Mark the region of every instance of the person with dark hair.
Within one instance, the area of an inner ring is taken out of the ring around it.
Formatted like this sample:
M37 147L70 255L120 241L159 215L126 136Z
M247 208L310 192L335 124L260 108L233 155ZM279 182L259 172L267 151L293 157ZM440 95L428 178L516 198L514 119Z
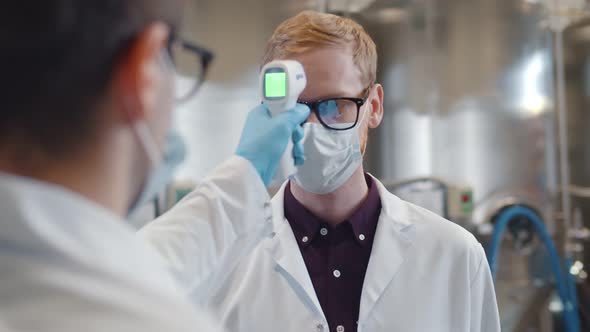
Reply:
M157 229L166 228L166 234L191 237L191 263L199 269L191 271L196 278L187 281L167 270L161 255L144 241L123 219L162 189L184 152L181 139L169 131L174 102L195 94L213 56L211 52L177 38L183 0L46 0L37 2L5 1L0 6L0 166L0 331L218 331L217 327L186 296L186 282L194 288L231 266L244 245L254 242L271 221L270 199L266 190L290 139L294 143L293 153L297 160L302 154L300 123L309 116L309 108L300 105L273 118L263 105L250 112L236 154L215 170L199 187L168 214L164 226L157 222L146 227ZM192 75L190 87L182 92L175 88L175 71Z

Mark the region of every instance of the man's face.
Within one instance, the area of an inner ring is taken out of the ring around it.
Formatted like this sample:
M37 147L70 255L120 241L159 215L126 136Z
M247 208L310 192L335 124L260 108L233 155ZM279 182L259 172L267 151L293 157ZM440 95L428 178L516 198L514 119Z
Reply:
M340 97L367 98L367 86L364 85L361 78L361 72L354 62L352 52L347 49L339 47L325 47L301 54L296 55L291 58L300 62L304 67L307 78L307 84L306 88L300 96L300 101L311 102L323 99ZM358 125L350 130L357 130L360 137L361 145L361 151L364 155L368 134L368 122L372 109L371 103L368 101L361 107ZM308 120L310 122L319 122L315 114L312 112ZM364 116L364 120L361 124L360 121Z

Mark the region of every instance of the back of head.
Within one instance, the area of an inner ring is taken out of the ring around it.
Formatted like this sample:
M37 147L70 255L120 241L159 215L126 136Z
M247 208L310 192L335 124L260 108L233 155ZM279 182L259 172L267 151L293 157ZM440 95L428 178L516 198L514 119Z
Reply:
M113 71L120 55L143 28L155 21L162 21L170 25L172 29L179 23L180 0L84 0L45 0L41 1L3 1L0 5L0 43L4 49L0 53L0 147L17 144L22 149L32 148L43 153L55 156L66 154L75 145L82 141L92 132L97 112L104 103Z
M283 59L295 55L307 52L315 48L326 47L344 47L350 49L353 55L354 62L361 72L363 82L367 87L376 82L377 58L377 52L375 43L361 25L350 19L331 14L322 13L311 11L305 11L280 24L268 42L266 51L263 60L263 65L275 59Z

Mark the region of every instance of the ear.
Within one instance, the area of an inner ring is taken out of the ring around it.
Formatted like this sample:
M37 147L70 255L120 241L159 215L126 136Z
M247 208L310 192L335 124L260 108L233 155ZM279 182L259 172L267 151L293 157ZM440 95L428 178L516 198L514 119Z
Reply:
M157 108L158 89L162 79L161 60L161 53L169 39L169 29L167 25L160 22L151 24L141 32L126 50L116 67L111 91L114 101L124 107L118 107L121 118L133 123L144 120L149 117L151 112Z
M371 105L371 111L370 116L368 122L368 127L372 129L377 128L380 124L382 122L384 109L383 108L384 93L382 85L377 83L371 88L367 102Z

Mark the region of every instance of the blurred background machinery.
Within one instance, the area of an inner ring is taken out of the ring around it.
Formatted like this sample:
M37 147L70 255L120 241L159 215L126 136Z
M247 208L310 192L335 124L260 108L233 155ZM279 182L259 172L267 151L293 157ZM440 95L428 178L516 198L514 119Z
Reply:
M187 140L190 157L176 174L177 183L159 204L161 210L172 204L219 163L233 154L248 110L258 103L257 83L261 57L266 41L281 21L307 8L348 16L360 22L376 41L379 53L378 80L385 88L385 115L382 125L371 133L366 160L367 170L385 182L390 190L403 198L424 206L464 226L480 239L496 264L497 288L503 331L566 331L568 304L580 314L581 331L590 331L590 282L586 268L590 263L590 120L590 9L584 0L192 0L186 14L184 37L212 48L217 56L208 80L194 100L182 105L177 114L177 127ZM559 263L549 254L543 233L554 243ZM569 279L578 292L566 288L569 304L559 300ZM556 278L555 263L561 270L563 278ZM504 222L506 236L499 230ZM565 258L571 262L566 269Z

